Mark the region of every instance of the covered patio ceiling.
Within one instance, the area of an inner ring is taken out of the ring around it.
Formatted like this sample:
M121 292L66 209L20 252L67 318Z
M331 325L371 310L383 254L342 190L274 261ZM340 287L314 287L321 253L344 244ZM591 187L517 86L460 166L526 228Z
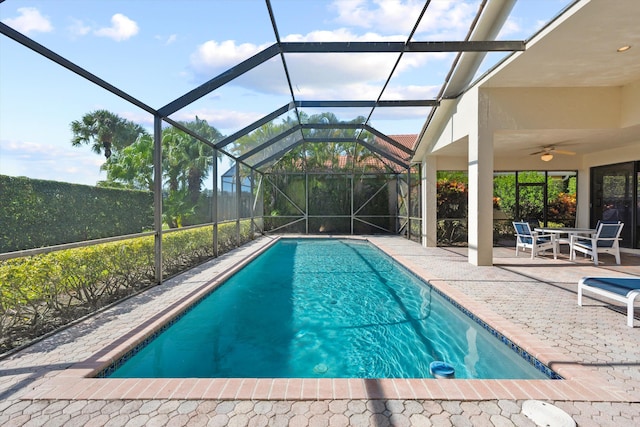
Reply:
M429 0L416 4L415 15L406 17L411 24L396 30L393 36L382 40L376 35L366 34L355 39L324 36L319 32L312 41L292 41L295 25L280 14L286 8L304 8L301 4L279 0L245 2L265 15L261 21L272 40L255 52L249 51L243 60L202 82L191 90L173 99L160 101L160 107L153 107L157 94L147 100L144 94L138 94L129 82L118 82L104 78L66 57L64 47L46 46L0 22L1 33L172 125L178 127L244 164L260 171L268 171L283 156L296 147L319 142L338 142L359 144L393 170L408 168L416 153L417 139L411 147L394 137L398 132L386 123L411 117L428 126L443 100L454 98L464 92L474 77L497 61L496 57L487 59L487 53L507 55L525 50L525 42L520 40L498 40L498 34L514 8L515 0L473 0L464 4L474 10L463 19L465 29L458 28L457 34L462 36L448 39L444 33L437 39L423 31L442 17L443 3ZM278 95L276 103L260 117L218 141L209 141L181 125L187 111L199 111L212 102L212 97L229 86L253 79L256 73L267 73ZM359 92L343 93L340 79L326 79L327 75L346 76L366 88ZM532 67L525 64L520 71L504 79L512 84L521 84L533 75ZM285 130L255 138L263 126L275 121L286 123ZM431 70L434 58L444 59L446 72ZM248 135L254 135L253 144L243 145L237 142ZM336 121L321 118L328 112L335 114ZM410 77L400 82L400 76L411 68ZM418 134L420 126L416 126L404 134ZM172 7L172 2L160 2L158 7ZM4 8L14 0L0 0ZM336 131L350 131L348 137ZM243 25L242 17L238 15L238 25ZM308 121L310 117L320 118L316 122ZM408 90L419 86L423 91Z

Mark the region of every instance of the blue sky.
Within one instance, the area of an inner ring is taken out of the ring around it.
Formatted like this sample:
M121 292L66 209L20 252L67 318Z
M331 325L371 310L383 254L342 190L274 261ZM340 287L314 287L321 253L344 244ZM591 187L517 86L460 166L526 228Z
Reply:
M153 108L159 108L274 43L274 36L265 2L261 0L58 0L52 1L6 0L0 4L0 21L128 93ZM105 159L86 148L71 147L70 122L95 109L107 109L149 128L153 120L149 114L75 75L0 34L0 174L91 184L106 177L98 169ZM424 2L409 0L271 0L281 41L405 41ZM178 120L205 119L226 136L290 102L291 98L279 58L275 58L197 101L171 117ZM287 58L287 67L294 83L294 94L298 100L359 99L376 99L393 62L383 54L330 54L311 56L297 53ZM453 55L449 53L404 56L381 99L430 99L435 97L448 71ZM433 0L413 40L462 40L480 1ZM506 40L527 39L571 1L567 0L519 0L499 38ZM418 134L429 110L414 108L379 111L372 118L373 126L387 134ZM349 120L358 115L368 115L368 110L343 109L335 112L340 119Z

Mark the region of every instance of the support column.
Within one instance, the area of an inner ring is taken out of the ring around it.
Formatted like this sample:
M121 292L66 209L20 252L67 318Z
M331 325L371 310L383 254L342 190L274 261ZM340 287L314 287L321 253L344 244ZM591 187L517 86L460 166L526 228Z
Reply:
M218 163L218 152L214 149L213 157L212 172L212 186L213 190L212 197L212 210L213 236L213 253L214 257L218 257L219 252L218 251Z
M236 160L235 176L236 188L236 241L237 247L241 247L240 226L241 205L242 201L241 199L242 193L240 178L240 163Z
M155 280L158 284L162 283L163 272L162 269L162 240L163 236L162 229L162 140L162 120L157 114L154 118L154 144L153 159L154 181L154 229L155 233L154 242L154 264Z
M588 168L581 169L578 170L577 179L577 198L576 217L575 226L581 228L586 228L590 227L590 215L591 209L589 193L590 194L591 179L590 172ZM638 218L639 224L640 222L640 218Z
M349 175L351 184L350 187L350 221L350 234L353 235L354 233L354 216L355 218L354 209L354 200L355 182L354 184L355 179L355 175L352 173L353 174Z
M308 235L309 233L309 184L308 173L309 172L305 171L305 211L304 215L305 219L305 234Z
M411 165L407 169L407 196L406 200L407 216L407 239L411 241L411 202L412 204L411 195Z
M255 207L254 200L254 171L252 168L250 171L250 200L249 198L250 204L250 235L251 240L253 239L255 234L254 221L254 205Z
M435 156L427 156L422 162L421 174L422 212L422 245L425 247L437 247L437 162Z
M471 126L468 143L468 178L469 182L468 189L468 260L471 264L481 266L493 266L493 142L491 133L486 122L488 107L486 97L479 93L477 105L477 126Z

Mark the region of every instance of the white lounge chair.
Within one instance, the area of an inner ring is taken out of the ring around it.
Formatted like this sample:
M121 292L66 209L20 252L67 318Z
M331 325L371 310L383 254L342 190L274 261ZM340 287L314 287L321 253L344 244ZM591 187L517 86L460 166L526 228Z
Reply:
M557 246L554 234L541 234L532 230L528 222L512 222L516 232L516 256L518 256L519 250L521 248L525 251L527 249L531 249L531 258L533 259L536 255L549 249L553 250L554 259L557 259Z
M587 291L627 304L627 325L633 328L634 312L634 303L635 299L640 293L640 277L627 278L611 277L583 277L578 284L578 305L582 306L582 300L583 292Z
M570 241L570 259L575 261L575 252L581 252L592 257L594 265L598 266L598 253L610 253L614 256L618 265L621 263L619 246L620 234L624 224L622 223L600 223L597 229L596 234L591 237L572 235Z

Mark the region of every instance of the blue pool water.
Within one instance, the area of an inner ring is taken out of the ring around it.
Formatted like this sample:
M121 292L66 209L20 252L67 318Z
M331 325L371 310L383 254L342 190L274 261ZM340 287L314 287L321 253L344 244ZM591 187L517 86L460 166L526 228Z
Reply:
M109 377L212 377L301 378L318 377L343 378L432 378L428 368L432 361L444 361L455 367L455 378L512 379L549 378L451 303L433 288L415 277L371 244L357 240L309 239L281 239L275 245L246 266L128 359L109 370Z

